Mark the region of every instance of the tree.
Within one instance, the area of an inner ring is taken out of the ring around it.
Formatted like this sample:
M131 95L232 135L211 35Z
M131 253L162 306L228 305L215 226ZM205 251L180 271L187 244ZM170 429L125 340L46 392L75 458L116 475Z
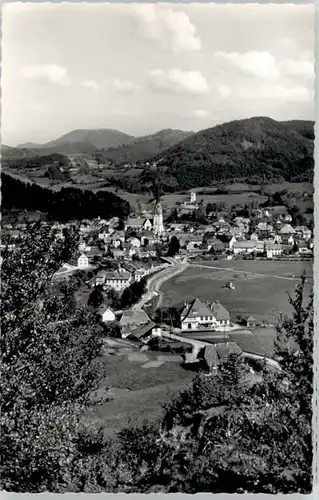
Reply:
M304 304L304 277L294 297L289 299L295 312L291 318L283 318L278 328L278 336L275 349L280 368L275 369L263 364L261 381L248 378L247 369L241 357L230 355L215 375L198 375L190 386L166 406L164 420L153 428L144 426L137 429L133 427L122 435L120 459L130 481L129 491L148 492L152 491L196 493L200 492L227 493L310 493L312 483L312 414L313 356L313 303ZM137 443L143 435L142 449ZM136 444L135 452L131 443Z
M88 299L88 306L92 307L96 309L100 307L104 300L104 296L100 286L95 286Z
M20 245L12 251L5 249L2 254L1 347L1 422L0 445L2 459L0 488L8 491L25 492L47 492L78 491L87 472L82 466L83 454L79 446L84 424L81 419L83 411L90 403L90 394L98 388L101 380L105 375L105 369L98 360L101 353L104 332L95 315L84 310L70 311L69 305L62 302L57 310L56 305L58 299L52 293L50 282L53 275L62 264L72 256L78 245L78 235L75 228L64 231L64 240L59 239L51 225L29 224Z
M119 293L115 290L116 289L111 288L107 291L107 298L109 302L112 309L116 310L120 309L121 305L121 301Z
M120 300L121 308L124 309L130 307L139 301L146 290L146 283L147 283L145 278L142 278L141 280L137 282L133 282L130 286L124 289L121 295Z
M171 239L169 244L168 255L169 256L173 257L174 255L178 254L180 249L180 245L179 241L176 236L173 236Z

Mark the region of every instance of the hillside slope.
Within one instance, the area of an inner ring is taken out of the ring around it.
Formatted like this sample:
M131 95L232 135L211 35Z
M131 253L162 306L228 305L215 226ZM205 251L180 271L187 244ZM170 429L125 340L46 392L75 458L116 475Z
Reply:
M116 195L106 191L99 191L95 192L73 188L63 188L57 192L29 181L25 181L2 171L1 173L2 203L2 209L13 210L20 209L32 211L40 211L55 220L65 221L75 219L89 219L100 216L107 219L116 216L124 220L130 212L130 207L129 203Z
M307 181L312 179L314 165L313 154L314 145L312 140L306 138L286 125L266 117L257 117L249 119L234 121L203 130L193 135L153 158L157 163L162 183L175 184L177 188L187 189L200 186L209 186L216 182L228 182L240 180L259 181Z
M297 132L307 139L314 140L315 136L315 123L314 121L302 120L291 120L289 121L281 121L280 123L288 128Z
M117 163L121 163L125 162L130 163L135 163L146 160L151 157L178 143L193 134L192 132L168 129L164 129L156 133L136 139L134 142L115 148L110 149L104 154L108 159Z
M22 144L17 147L22 148L43 149L64 147L68 144L80 145L82 143L87 145L91 145L94 149L107 149L111 147L116 147L124 144L128 144L136 139L134 137L114 129L76 129L52 141L42 144L36 144L30 143Z

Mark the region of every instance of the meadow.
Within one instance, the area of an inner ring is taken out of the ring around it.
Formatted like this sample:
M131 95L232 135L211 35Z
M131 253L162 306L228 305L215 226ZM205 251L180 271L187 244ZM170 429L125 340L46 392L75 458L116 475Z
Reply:
M195 297L201 298L205 300L218 300L229 310L232 320L236 321L238 315L246 314L253 315L257 321L266 320L270 323L274 323L278 313L291 314L291 307L288 301L287 292L292 294L298 281L298 277L305 269L310 281L306 285L307 292L311 291L312 271L312 263L306 261L302 262L298 261L248 261L220 261L197 263L200 267L192 266L183 273L165 282L161 290L164 294L163 306L173 305L185 301L189 301ZM233 281L236 290L225 289L225 285L228 280ZM293 274L297 277L292 278Z
M275 325L281 314L291 315L292 309L289 300L288 294L293 294L296 286L300 281L300 276L305 270L307 278L305 289L307 299L312 291L313 279L311 262L289 261L246 261L220 261L196 263L197 265L189 267L184 273L166 281L161 289L164 295L163 307L178 305L197 297L201 299L210 301L219 300L230 313L231 321L236 322L241 315L253 315L257 322L265 320L271 325ZM256 353L271 356L273 349L273 343L276 333L274 328L253 328L250 333L231 332L230 337L238 343L243 350ZM224 286L229 279L235 286L235 290L230 290Z
M105 381L105 386L111 386L109 393L111 400L104 404L95 407L86 414L86 418L103 424L104 434L109 437L130 423L140 423L146 416L148 420L155 420L163 414L163 405L169 401L181 391L186 388L193 378L195 374L182 368L181 363L182 359L180 355L150 352L143 353L127 348L118 349L114 355L105 355L103 359L109 375Z

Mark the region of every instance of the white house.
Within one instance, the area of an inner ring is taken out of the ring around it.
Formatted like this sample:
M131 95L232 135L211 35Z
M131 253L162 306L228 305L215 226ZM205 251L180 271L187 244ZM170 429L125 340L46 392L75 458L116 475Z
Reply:
M228 311L217 301L210 304L205 303L196 298L190 303L185 303L183 308L180 314L181 318L182 331L190 330L207 329L207 330L222 326L230 326L230 317Z
M266 243L265 248L267 258L273 258L273 257L282 255L282 246L278 243L268 242L270 243Z
M124 271L121 269L118 270L113 272L106 272L105 275L104 286L106 287L110 287L120 292L124 290L126 288L131 285L132 275L128 271Z
M102 319L103 323L115 321L116 317L113 311L109 306L104 305L99 308L99 313Z
M233 247L233 252L235 255L242 254L252 254L250 253L262 254L264 251L264 242L262 241L246 240L242 241L238 241L234 242Z
M89 267L89 260L87 256L84 253L80 255L77 260L77 267L80 269L85 269Z

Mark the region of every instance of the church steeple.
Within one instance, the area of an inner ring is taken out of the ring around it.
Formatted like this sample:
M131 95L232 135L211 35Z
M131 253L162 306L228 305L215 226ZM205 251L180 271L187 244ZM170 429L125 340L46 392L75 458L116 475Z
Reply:
M153 230L155 234L160 235L164 233L165 231L163 221L163 212L159 197L158 198L154 206L153 225Z

